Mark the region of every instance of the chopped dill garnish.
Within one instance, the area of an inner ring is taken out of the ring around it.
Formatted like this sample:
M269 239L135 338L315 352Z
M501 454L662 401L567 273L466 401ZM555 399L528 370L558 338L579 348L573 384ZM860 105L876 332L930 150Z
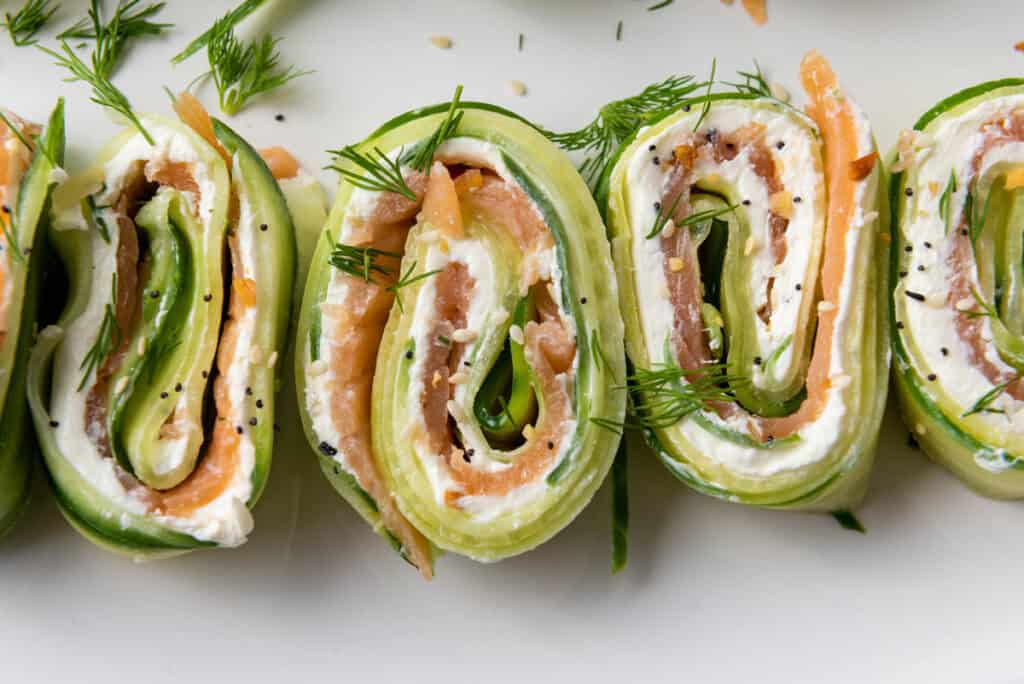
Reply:
M114 71L117 63L129 41L137 37L158 35L166 29L173 27L173 24L149 21L166 6L163 1L143 7L137 7L142 0L119 0L113 15L107 23L103 22L100 0L91 0L88 15L60 34L57 39L64 41L75 39L94 40L96 44L93 60L97 73L108 78Z
M35 36L45 25L57 10L59 6L50 6L51 0L27 0L20 10L13 14L6 12L4 25L14 45L19 47L31 45L37 42Z
M402 254L366 247L357 247L337 242L328 260L332 266L348 274L362 279L368 283L377 284L373 277L374 273L389 275L395 273L394 269L379 264L377 258L382 257L400 259Z
M246 0L227 13L222 20L229 26L234 27L263 4L266 0ZM172 64L179 64L208 44L218 28L216 24L188 44L184 49L172 58Z
M713 58L711 68L710 76L706 83L707 87L707 91L704 97L700 114L692 129L695 133L700 127L710 112L711 104L711 92L714 84L717 64L717 60Z
M463 112L459 111L461 95L463 91L463 85L458 85L455 91L445 118L430 136L420 145L410 151L411 157L408 162L409 166L413 169L429 175L434 156L438 147L446 140L454 136L463 118Z
M108 357L120 345L121 333L115 315L114 307L117 297L117 276L116 272L112 274L111 301L105 305L104 314L99 330L92 346L84 357L79 369L85 372L76 391L81 391L85 386L90 376Z
M1023 377L1019 374L1014 377L994 387L979 398L961 417L965 418L971 415L981 413L1005 413L1004 410L991 408L991 404L1000 396L1001 396L1010 385Z
M412 275L418 262L413 261L408 269L396 283L386 289L394 293L400 310L404 313L404 305L401 298L400 291L405 288L427 278L440 273L442 269L438 269L422 273L413 277Z
M402 156L401 151L394 161L377 148L365 155L351 145L338 150L327 150L334 158L333 162L325 168L336 171L353 186L366 190L399 194L413 201L417 200L416 194L406 183L402 174L400 160ZM346 167L343 162L349 162L366 173L361 173Z

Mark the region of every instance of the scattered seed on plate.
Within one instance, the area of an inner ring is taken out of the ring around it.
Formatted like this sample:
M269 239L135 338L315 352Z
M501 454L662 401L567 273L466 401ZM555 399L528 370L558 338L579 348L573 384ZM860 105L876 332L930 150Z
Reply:
M512 94L518 96L525 96L527 93L527 87L524 82L517 80L509 80L507 83L507 87Z
M453 46L453 42L450 37L437 35L431 37L430 40L431 44L437 48L446 50L451 48Z

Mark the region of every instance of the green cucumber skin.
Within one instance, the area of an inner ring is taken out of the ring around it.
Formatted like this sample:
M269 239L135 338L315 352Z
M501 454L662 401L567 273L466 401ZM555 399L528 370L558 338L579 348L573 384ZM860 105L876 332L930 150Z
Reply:
M36 430L48 468L48 475L61 512L71 525L85 537L103 549L136 559L155 559L175 556L197 549L217 547L215 543L201 540L167 527L147 517L120 513L120 509L110 504L62 458L49 425L47 390L53 355L63 335L59 328L49 328L42 334L29 363L28 394ZM256 220L274 226L262 237L259 258L272 260L272 281L266 284L275 295L270 309L275 314L259 321L257 335L270 341L266 349L276 349L280 358L285 356L291 312L291 286L297 264L294 228L278 184L257 152L229 128L214 120L215 135L237 158L243 177L228 180L247 184L253 194L253 206L261 208ZM256 462L252 476L253 492L247 504L251 509L264 490L269 473L273 434L274 395L278 386L281 363L272 370L263 368L253 371L252 387L261 390L266 405L262 412L266 419L250 432L256 447ZM55 244L73 278L84 269L74 267L81 249L88 249L88 242L65 241Z
M893 375L903 421L929 458L950 470L958 478L979 494L996 499L1024 499L1024 460L1009 458L1006 470L995 472L978 465L975 454L991 452L990 448L964 431L941 411L929 397L924 389L926 381L914 372L909 355L896 326L893 295L896 284L902 243L900 194L904 184L904 172L892 173L889 185L892 245L889 274L890 289L888 298L890 340L894 355ZM919 132L947 112L977 98L982 98L1002 88L1016 88L1024 86L1024 78L1010 78L985 82L957 92L939 102L920 117L913 129Z
M22 299L18 338L7 342L17 345L0 418L0 538L10 531L24 510L29 498L31 478L37 447L31 427L26 391L27 368L37 319L42 284L47 263L46 242L50 202L53 185L50 180L51 170L64 163L65 136L63 99L59 99L40 138L30 166L22 180L18 201L19 234L23 238L31 234L32 252L25 256L28 267ZM20 222L24 215L22 210L37 202L41 193L44 198L40 206L40 213L30 223Z

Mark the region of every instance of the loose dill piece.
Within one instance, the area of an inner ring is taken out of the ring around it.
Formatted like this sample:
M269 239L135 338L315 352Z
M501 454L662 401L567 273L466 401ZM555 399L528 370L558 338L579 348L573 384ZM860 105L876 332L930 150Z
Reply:
M625 569L628 559L629 500L628 475L628 453L625 440L621 440L612 467L611 479L612 483L612 556L611 571L615 575Z
M418 262L413 261L407 271L400 278L396 283L387 288L387 290L394 293L400 310L404 313L404 306L399 291L418 282L441 272L441 269L425 272L415 276L412 275Z
M109 205L97 205L93 195L88 195L85 201L89 210L87 217L94 226L105 243L110 244L111 238L109 228L106 222L98 213L101 210L110 208Z
M361 279L368 283L377 284L373 277L374 273L389 275L394 273L394 269L378 264L377 259L381 257L400 259L402 254L372 248L352 246L337 242L328 260L332 266L348 274Z
M623 21L619 20L617 24L616 31L616 41L621 43L623 32Z
M993 305L989 304L972 286L971 295L979 309L958 309L959 312L964 314L968 319L987 317L995 319L999 318L998 313Z
M231 28L235 26L261 6L266 0L246 0L227 13L221 21ZM208 45L218 27L215 25L188 44L184 49L172 58L172 64L178 64Z
M940 217L945 225L947 235L949 231L949 219L950 205L953 193L957 191L957 181L955 171L951 171L950 177L940 197L939 206Z
M608 103L601 108L593 121L583 128L573 131L559 133L544 131L545 135L556 144L569 151L584 151L585 158L579 170L590 186L594 187L608 161L619 145L643 125L682 105L686 97L705 84L695 82L693 76L672 76L658 83L652 84L636 95Z
M688 228L712 220L737 209L739 205L731 205L715 209L710 209L694 213L679 220L673 220L674 225L678 228ZM680 192L671 206L666 210L664 206L661 207L651 229L645 238L650 239L660 235L671 219L684 193Z
M742 71L738 71L737 74L744 82L727 82L723 84L734 88L738 93L774 98L769 84L765 78L761 69L757 61L754 60L754 72Z
M785 351L792 344L793 335L789 334L780 344L764 361L761 367L763 373L768 374L773 366Z
M845 510L838 510L831 513L832 516L843 529L866 534L866 530L863 525L855 515L851 511Z
M378 148L366 154L361 153L353 145L337 150L327 150L336 159L325 168L336 171L353 186L370 191L389 192L401 195L412 201L418 200L416 194L406 183L402 174L400 161L402 153L393 161ZM366 173L361 173L343 165L347 161Z
M35 36L45 25L57 10L59 6L51 6L51 0L27 0L20 10L13 14L6 12L4 25L14 45L19 47L31 45L37 43Z
M63 39L60 44L64 54L42 46L36 46L55 59L58 65L68 69L72 75L65 80L69 82L82 81L90 85L93 93L91 100L102 107L108 108L124 116L138 131L149 144L153 145L154 141L134 112L127 98L108 78L100 72L96 50L92 54L92 69L81 60L68 45Z
M625 384L615 389L628 388L632 392L633 406L624 421L616 421L605 418L592 418L591 422L599 426L621 434L624 430L661 429L673 426L686 417L698 411L708 408L711 403L737 401L730 389L751 382L747 377L728 373L727 364L710 364L700 369L682 369L676 366L664 365L649 369L636 369Z
M96 72L107 78L113 73L117 63L129 41L137 37L158 35L166 29L173 27L173 24L154 22L150 20L164 8L165 2L159 2L143 7L139 7L141 0L120 0L110 20L104 24L100 0L91 0L88 16L60 34L57 39L63 40L82 39L96 41L94 61Z
M234 32L234 21L230 12L216 22L206 47L210 74L217 90L221 110L228 115L233 115L243 108L250 98L282 86L295 79L313 72L300 70L292 66L284 67L280 66L280 54L276 49L280 39L267 34L252 42L244 42L238 39Z
M669 6L673 4L675 0L662 0L662 1L648 7L646 11L656 11Z
M525 38L523 33L519 33L517 39L517 50L522 53L524 46L524 42Z
M34 152L34 146L25 136L19 128L12 122L8 118L1 110L0 113L0 120L22 145L30 152Z
M598 370L602 372L606 369L612 374L613 379L617 382L619 380L608 363L603 348L598 331L596 329L591 332L591 347L593 351L594 363Z
M408 163L411 168L429 175L434 156L438 147L446 140L454 136L463 117L464 112L458 111L461 105L460 101L464 86L458 85L455 91L445 118L438 127L426 141L415 149L410 151L411 157Z
M976 242L982 231L987 220L989 208L993 193L990 191L981 207L980 216L978 213L978 208L979 204L976 200L974 190L970 190L965 200L965 211L968 221L968 233L972 244Z
M711 105L711 92L714 84L717 64L717 60L713 58L711 68L710 76L706 83L707 89L704 98L700 114L694 125L693 130L695 132L700 128L710 111Z
M13 260L20 264L25 264L25 256L22 251L20 245L20 240L14 219L13 214L6 214L5 217L0 217L0 223L3 227L3 236L7 245L8 252Z
M120 344L121 332L117 323L114 308L114 303L117 297L117 273L112 273L111 300L105 306L104 315L98 333L92 346L84 357L79 369L84 372L80 383L76 391L82 391L93 371L97 369Z
M1001 396L1010 385L1019 380L1023 377L1019 374L1014 377L994 387L979 398L966 412L961 415L962 418L981 413L990 413L1003 414L1006 412L1001 409L995 409L991 408L992 403L1000 396Z

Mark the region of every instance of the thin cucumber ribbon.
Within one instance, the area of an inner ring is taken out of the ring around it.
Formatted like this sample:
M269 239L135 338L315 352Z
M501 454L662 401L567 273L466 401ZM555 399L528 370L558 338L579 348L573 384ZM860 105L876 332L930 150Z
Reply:
M59 100L41 134L38 127L6 114L0 125L0 224L4 232L0 239L0 536L12 527L27 500L34 453L25 389L27 365L36 323L40 291L45 265L45 235L52 192L61 175L64 153L64 100Z
M866 118L842 90L825 59L811 52L800 69L809 98L807 115L771 96L767 89L746 87L692 96L640 129L607 166L597 192L612 239L626 329L635 410L625 426L642 429L664 465L678 478L704 493L747 504L829 512L853 507L864 494L885 401L888 360L884 299L886 243L880 211L882 171Z
M502 109L477 103L454 103L418 110L390 121L357 147L338 151L343 183L313 259L299 322L296 376L304 426L328 479L344 498L426 577L432 576L435 547L489 562L531 549L563 529L588 502L611 466L619 439L590 421L595 416L623 417L626 393L614 387L625 378L615 278L603 227L588 189L567 158L532 126Z
M252 528L251 509L266 484L274 438L275 395L287 339L295 265L294 221L272 170L255 150L218 120L211 120L194 99L184 95L176 106L185 123L153 116L140 118L154 144L132 128L114 139L91 168L70 180L56 192L50 240L68 274L67 301L58 322L42 331L30 364L28 393L37 433L61 510L72 525L100 546L135 556L168 556L202 546L241 544ZM267 154L275 168L283 153Z
M897 385L905 421L927 454L984 495L1002 498L1024 498L1024 241L1024 79L1010 79L977 85L945 99L921 117L912 130L902 132L895 153L890 191L893 225L891 272L892 337Z

